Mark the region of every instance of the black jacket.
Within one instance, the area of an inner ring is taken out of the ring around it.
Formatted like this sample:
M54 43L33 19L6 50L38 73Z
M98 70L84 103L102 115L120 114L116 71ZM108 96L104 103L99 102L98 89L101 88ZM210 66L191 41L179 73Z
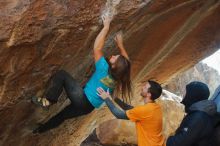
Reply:
M188 110L188 113L184 118L176 132L174 136L170 136L167 141L167 146L214 146L214 145L210 143L210 137L211 137L214 130L214 126L213 117L216 113L217 109L216 104L212 101L206 100L202 100L204 101L197 102L191 106Z

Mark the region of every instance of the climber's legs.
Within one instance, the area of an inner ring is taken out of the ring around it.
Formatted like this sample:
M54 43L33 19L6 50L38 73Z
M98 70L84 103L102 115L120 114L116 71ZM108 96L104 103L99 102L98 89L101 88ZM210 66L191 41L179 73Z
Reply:
M71 101L71 104L66 107L60 112L56 115L54 116L45 123L43 124L33 131L35 133L41 133L47 131L56 127L62 123L65 119L67 119L87 114L91 112L94 108L88 100L85 94L84 93L83 89L78 82L74 79L73 79L71 75L66 72L62 70L60 70L51 77L53 78L50 79L48 87L45 93L44 97L51 102L57 102L58 99L62 92L64 88L68 97Z
M76 106L75 102L73 105L72 103L66 107L60 112L56 115L50 119L45 123L41 125L36 129L32 132L35 133L42 133L49 130L54 128L58 126L66 119L67 119L71 118L76 117L90 113L94 108L88 100L86 96L83 96L83 97L80 102L77 103L81 103L80 104Z
M63 90L63 88L65 89L67 96L71 101L74 106L76 106L80 105L81 99L82 97L83 99L84 93L83 89L80 85L70 74L63 70L59 70L52 76L48 83L45 93L42 98L39 98L35 96L32 97L33 104L34 103L41 106L42 107L46 107L50 105L52 103L56 103Z
M51 102L57 102L57 101L63 90L63 88L65 89L67 96L70 100L71 100L72 104L76 105L80 104L80 99L83 98L84 94L83 88L80 85L70 74L63 70L60 70L54 74L51 78L48 85L48 88L47 88L44 96Z

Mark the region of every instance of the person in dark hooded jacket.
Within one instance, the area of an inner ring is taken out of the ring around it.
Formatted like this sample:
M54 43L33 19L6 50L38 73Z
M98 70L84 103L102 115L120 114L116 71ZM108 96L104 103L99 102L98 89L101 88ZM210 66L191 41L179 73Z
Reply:
M210 94L208 86L201 82L195 81L186 85L186 93L184 98L181 103L185 105L185 111L187 114L183 119L181 123L179 128L176 131L175 135L168 137L166 146L215 146L217 145L211 143L210 141L212 134L214 131L214 124L213 117L216 113L217 111L217 107L213 100L207 100Z

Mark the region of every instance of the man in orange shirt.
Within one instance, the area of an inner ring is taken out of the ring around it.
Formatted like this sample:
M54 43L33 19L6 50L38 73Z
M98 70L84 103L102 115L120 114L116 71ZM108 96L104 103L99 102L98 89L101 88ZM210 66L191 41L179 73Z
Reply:
M114 98L115 102L124 110L117 108L112 100L111 95L107 92L105 92L102 88L98 88L97 90L100 97L104 100L111 111L114 115L116 117L119 119L131 120L131 121L135 122L138 136L138 146L165 146L165 139L162 134L162 111L160 105L155 102L155 100L161 96L162 90L161 86L157 82L149 80L142 88L141 95L142 96L144 101L144 105L133 107L125 103L118 98Z

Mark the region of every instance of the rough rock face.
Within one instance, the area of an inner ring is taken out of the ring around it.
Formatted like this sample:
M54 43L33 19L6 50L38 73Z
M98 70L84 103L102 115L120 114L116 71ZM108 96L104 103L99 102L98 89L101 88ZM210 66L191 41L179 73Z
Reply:
M137 138L135 126L132 122L123 120L113 119L115 120L110 120L103 123L99 125L96 131L97 136L101 143L105 145L119 145L137 144Z
M80 146L137 146L136 131L134 127L134 124L128 121L127 122L118 120L119 119L113 119L108 121L107 121L99 125L98 129L96 129L82 142ZM109 125L113 126L110 130ZM102 133L100 133L99 132L97 136L97 131ZM117 129L112 129L115 128ZM100 130L102 131L99 131Z
M220 74L214 69L210 67L203 63L199 63L192 68L180 74L179 74L174 78L170 80L168 84L163 88L165 88L170 91L179 95L183 95L184 93L185 87L189 82L194 81L201 81L207 84L209 87L211 95L212 95L219 84L220 82Z
M60 68L65 69L71 73L74 77L84 84L88 77L92 68L92 46L95 38L102 26L100 22L100 16L104 13L110 12L114 17L109 35L105 47L106 55L117 52L112 38L117 31L123 29L125 36L125 45L132 61L132 75L135 86L140 82L152 77L164 84L171 75L181 72L195 64L200 60L218 49L220 40L220 0L153 0L149 2L148 0L89 0L76 0L72 1L68 0L5 0L0 2L0 92L0 116L2 120L0 122L0 145L79 145L93 130L99 123L110 118L109 113L105 108L96 111L86 116L73 119L67 121L58 128L42 135L32 135L31 130L37 122L42 122L49 118L56 111L61 109L62 102L46 113L32 105L28 100L31 95L42 93L48 79L53 72Z

